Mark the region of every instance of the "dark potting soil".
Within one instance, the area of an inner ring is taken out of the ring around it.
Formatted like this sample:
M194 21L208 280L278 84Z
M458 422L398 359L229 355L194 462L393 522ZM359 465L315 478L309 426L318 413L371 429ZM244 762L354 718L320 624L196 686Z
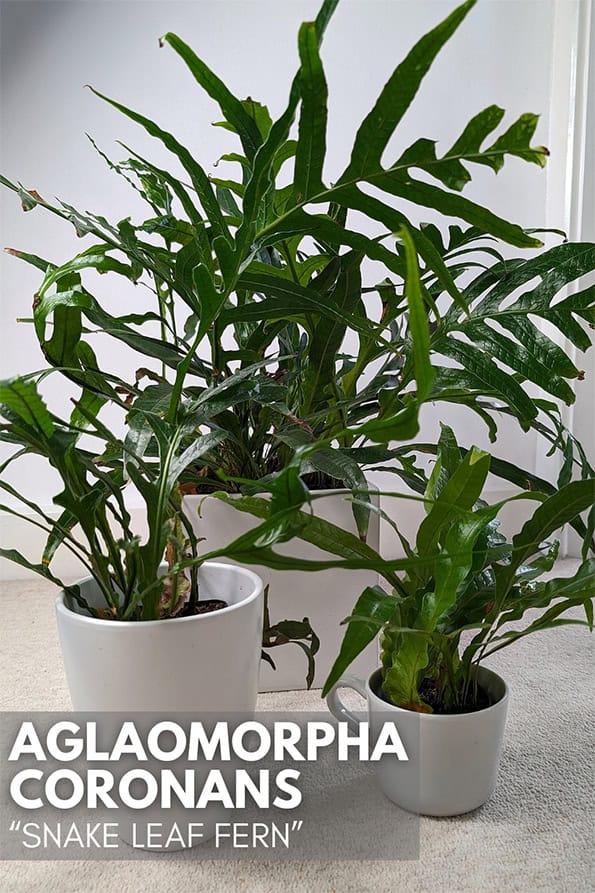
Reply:
M343 482L323 473L318 471L306 473L301 475L301 478L308 488L311 491L330 489L336 489L340 490L345 489L345 485Z
M306 473L300 476L310 491L315 491L330 489L346 489L343 482L317 471ZM183 495L206 495L222 490L221 482L202 481L198 478L195 482L183 484L180 488ZM229 492L240 492L239 486L234 490L232 485Z
M228 602L218 599L206 599L204 600L199 600L192 610L188 604L187 604L178 616L183 617L191 616L215 612L224 608L228 607Z
M488 693L480 685L475 689L471 686L464 704L460 704L456 706L445 706L440 699L440 693L433 680L424 680L420 688L420 696L422 701L430 707L433 714L442 715L455 715L476 712L491 706L492 702ZM394 702L390 699L381 686L377 692L378 696L386 702L394 706ZM403 705L396 705L406 709L416 709ZM417 712L425 712L418 709Z

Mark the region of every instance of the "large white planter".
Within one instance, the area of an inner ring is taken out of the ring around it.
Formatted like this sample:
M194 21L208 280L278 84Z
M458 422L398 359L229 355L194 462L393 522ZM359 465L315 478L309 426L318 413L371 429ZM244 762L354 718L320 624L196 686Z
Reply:
M338 653L345 631L340 622L351 613L357 599L366 587L378 583L377 573L370 571L348 570L328 570L315 572L277 571L254 565L255 570L269 589L269 607L271 624L285 619L300 620L307 616L320 641L320 649L316 657L315 688L322 686ZM187 496L184 500L185 510L197 535L206 538L201 547L205 552L222 548L260 521L213 497ZM306 688L307 661L303 651L296 645L288 644L268 650L276 665L275 671L263 660L260 669L259 691L277 691ZM321 491L329 494L323 499L315 500L312 505L317 516L357 534L347 491ZM274 546L276 552L305 559L320 560L334 557L307 543L295 539L288 543ZM375 643L367 647L353 664L354 671L365 677L378 665L377 647ZM371 511L368 541L371 547L379 550L379 517Z
M377 779L382 792L397 805L410 812L433 816L451 816L465 813L480 807L491 795L495 786L508 705L508 691L505 682L493 671L480 667L477 674L478 682L490 696L491 706L475 712L449 715L425 714L403 709L388 703L378 695L381 682L381 670L374 672L366 682L351 675L344 676L331 691L327 700L331 713L341 720L356 726L358 718L340 701L339 692L340 688L352 688L367 699L371 733L374 737L385 722L394 722L409 759L401 760L393 754L382 757L376 766Z
M56 602L57 622L73 709L80 711L182 711L253 712L256 703L263 615L262 582L252 570L208 561L199 571L200 598L223 598L229 606L214 612L188 617L154 621L124 622L96 619L84 614L61 593ZM82 596L94 607L105 607L98 588L91 577L79 582Z

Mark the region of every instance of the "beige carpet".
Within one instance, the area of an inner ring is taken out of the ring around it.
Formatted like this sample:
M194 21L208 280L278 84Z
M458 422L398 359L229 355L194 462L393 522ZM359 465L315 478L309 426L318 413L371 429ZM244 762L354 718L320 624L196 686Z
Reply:
M493 798L477 813L454 819L421 819L421 856L418 862L183 862L167 856L147 862L0 862L0 889L5 893L191 893L240 893L299 893L303 890L388 893L460 893L464 891L576 893L595 889L593 858L594 795L593 790L593 639L583 627L568 627L533 636L493 657L490 665L506 678L511 688L511 704L498 786ZM53 591L46 584L23 582L3 584L0 707L5 710L60 710L69 708L53 616ZM292 692L261 695L261 708L287 710L324 709L317 692ZM557 573L570 574L575 565L569 561L559 564ZM374 835L374 827L360 827L361 835Z

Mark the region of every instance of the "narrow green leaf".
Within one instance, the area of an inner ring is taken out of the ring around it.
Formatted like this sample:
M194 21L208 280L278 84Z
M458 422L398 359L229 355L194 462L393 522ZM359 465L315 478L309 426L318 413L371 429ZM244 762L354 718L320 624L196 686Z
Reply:
M223 442L227 437L226 432L220 430L213 431L198 437L178 456L172 461L167 478L167 487L172 488L183 472L207 453L213 450Z
M70 417L70 425L77 427L85 427L90 423L88 419L96 417L100 410L107 402L107 398L83 387L83 391L79 400L75 401L73 410Z
M249 159L253 158L262 142L262 137L253 119L248 113L241 102L233 95L218 76L206 65L184 41L175 34L168 32L163 38L184 61L195 79L203 88L218 104L227 121L232 125L239 136L244 150Z
M311 195L323 190L322 178L323 166L326 148L327 102L327 87L323 69L319 54L317 32L315 23L307 22L300 27L298 44L301 63L300 78L300 87L302 100L299 122L299 134L296 152L295 171L295 193L297 202L305 202Z
M497 504L488 508L474 512L454 523L448 530L444 543L445 560L436 565L434 572L435 589L424 594L421 614L423 627L427 630L433 630L440 619L454 604L458 590L472 569L474 558L473 550L478 537L486 527L497 515L501 507Z
M18 258L39 269L45 274L50 270L55 268L55 265L44 259L36 255L25 252L17 249L9 248L4 248L5 253Z
M304 512L298 512L296 525L297 537L315 546L324 552L339 556L343 559L356 561L362 559L372 564L378 557L378 553L358 537L342 528L314 515L310 515ZM224 493L216 493L212 495L240 511L249 513L264 520L268 518L270 513L270 502L263 498L247 496L231 497ZM396 580L390 571L385 575L389 582ZM379 573L384 573L384 569L379 568Z
M393 415L381 416L370 420L357 428L348 428L349 433L355 436L363 435L368 439L377 443L387 443L391 441L397 441L412 440L419 431L419 422L418 417L419 405L415 399L405 400L403 408Z
M42 565L49 565L59 547L63 542L66 537L66 532L76 525L77 517L68 510L65 510L56 521L45 545L42 558Z
M510 128L491 145L487 151L490 153L499 152L503 154L495 159L494 169L499 170L504 162L504 153L520 157L524 160L535 163L541 167L545 165L548 152L544 147L530 148L530 141L535 131L538 121L538 115L527 113L520 116L518 120L513 123Z
M595 592L595 560L592 559L581 564L576 573L570 577L557 577L546 582L529 587L520 588L516 586L511 590L502 607L503 612L494 629L499 629L507 623L516 621L522 618L527 610L548 606L552 602L565 597L579 598L585 596L587 600L592 599ZM540 568L538 574L544 573Z
M150 171L156 176L168 185L179 200L181 205L191 222L196 228L196 235L199 242L204 230L204 223L198 210L195 206L188 192L180 180L172 175L169 171L158 167L153 164L123 143L119 143L123 148L137 159Z
M430 341L428 320L425 304L423 297L416 251L414 242L407 228L403 227L398 233L404 244L406 260L406 274L405 291L409 313L409 332L412 346L414 370L417 387L417 400L419 404L423 403L431 392L435 373L430 360Z
M348 324L323 315L317 322L311 333L308 354L308 363L303 385L304 395L302 403L302 413L307 414L320 403L327 403L330 395L324 390L335 382L336 356L343 342ZM360 252L349 252L339 260L340 272L329 292L322 289L323 277L319 276L312 281L311 288L321 293L321 298L325 303L351 315L356 309L361 299L361 266L362 256ZM331 271L334 276L335 265L329 264L325 269L325 273Z
M562 288L593 270L595 266L595 245L591 243L563 243L539 254L519 264L510 265L506 263L497 268L496 282L474 309L474 316L490 316L500 308L501 303L517 289L539 276L541 281L537 287L526 293L503 311L508 315L516 313L523 315L532 307L531 312L539 312L535 309L552 312L565 306L573 306L564 302L551 306L551 301ZM593 303L593 290L585 296L587 305Z
M217 233L229 238L229 233L217 201L212 184L203 169L188 150L170 133L161 129L155 122L103 94L91 87L93 93L132 120L140 125L152 136L158 139L179 159L189 176L212 226Z
M53 574L45 564L36 564L30 561L15 549L8 549L0 548L0 557L13 562L26 569L31 571L48 580L64 590L67 594L74 598L83 609L93 616L95 613L80 595L80 591L78 585L67 586L58 578Z
M315 21L319 45L321 45L327 26L339 3L339 0L323 0Z
M574 392L564 379L559 376L554 366L545 364L533 353L528 349L527 342L519 343L482 322L470 321L462 327L462 331L469 339L480 346L492 357L500 361L524 378L537 384L544 390L562 400L568 405L572 404L575 400Z
M473 154L478 154L485 139L499 124L505 113L503 109L495 105L491 105L480 112L470 120L460 136L446 154L447 157L454 156L467 156Z
M420 40L409 53L406 58L394 71L373 108L364 120L357 133L349 165L338 182L342 183L357 179L380 167L382 155L389 140L415 96L422 81L439 51L454 33L467 14L475 4L476 0L468 0L456 9L440 24Z
M500 395L515 409L521 420L531 420L537 415L537 408L531 399L513 377L499 368L492 360L488 353L455 338L444 338L434 344L434 350L457 361L476 378L482 382L483 386Z
M525 233L520 226L510 223L487 209L455 193L447 192L433 185L388 171L379 175L366 177L370 183L397 197L405 199L421 206L435 210L446 216L459 218L512 245L522 248L536 248L544 246L542 241Z
M427 266L436 276L441 285L450 296L458 307L462 309L467 316L469 312L469 308L465 299L459 290L449 270L440 253L434 246L432 242L425 234L424 226L417 229L410 227L409 231L419 254L425 262Z
M221 317L224 324L232 321L274 319L286 314L288 318L293 316L311 312L337 320L359 331L370 334L370 323L361 321L334 304L325 304L314 289L299 285L279 276L263 274L253 274L247 271L238 279L238 286L252 293L269 295L271 299L246 304L222 312Z
M553 374L567 378L575 378L579 377L579 371L566 352L533 324L530 318L520 316L510 316L503 314L498 317L499 325L511 332L514 336L537 360L541 364L551 370Z

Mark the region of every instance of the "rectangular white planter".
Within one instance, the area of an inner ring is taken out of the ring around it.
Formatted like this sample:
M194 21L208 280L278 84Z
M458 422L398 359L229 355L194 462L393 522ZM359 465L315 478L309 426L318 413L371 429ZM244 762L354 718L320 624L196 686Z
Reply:
M286 619L301 620L307 616L320 641L320 649L316 657L316 671L313 687L322 687L337 654L346 628L340 622L351 613L357 599L365 588L378 582L377 574L371 571L332 569L318 572L276 571L252 564L253 569L269 587L270 624ZM187 496L184 500L185 509L197 535L206 538L200 546L202 552L223 547L258 523L257 519L209 496ZM276 665L276 670L261 660L259 691L279 691L306 688L307 660L301 648L293 643L268 650ZM350 502L346 499L347 491L333 491L329 496L312 502L317 516L347 529L357 535ZM290 543L274 546L277 552L313 560L332 557L307 543L294 538ZM353 664L353 672L367 676L377 667L377 644L372 643ZM371 511L368 544L377 551L379 544L379 517Z

